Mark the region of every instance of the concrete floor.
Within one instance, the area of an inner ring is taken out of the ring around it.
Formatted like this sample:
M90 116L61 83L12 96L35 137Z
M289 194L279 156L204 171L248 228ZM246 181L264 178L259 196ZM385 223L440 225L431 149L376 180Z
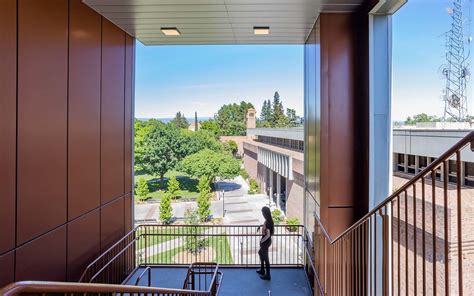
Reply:
M223 296L244 295L257 295L268 296L270 290L272 296L280 295L285 296L289 295L296 296L300 296L312 295L311 289L308 284L304 270L301 268L272 268L272 281L265 281L260 279L253 268L243 268L221 267L218 269L223 273L222 284L219 295ZM186 267L154 267L152 270L152 286L156 287L171 288L182 288L187 269ZM139 270L132 275L126 284L134 285L138 276L142 271ZM148 283L145 275L138 285L146 287Z

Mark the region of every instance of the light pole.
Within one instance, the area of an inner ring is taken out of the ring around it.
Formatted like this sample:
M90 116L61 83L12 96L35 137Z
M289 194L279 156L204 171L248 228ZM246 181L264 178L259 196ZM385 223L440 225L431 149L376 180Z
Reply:
M222 203L223 217L225 217L225 191L223 190L221 191L222 197Z

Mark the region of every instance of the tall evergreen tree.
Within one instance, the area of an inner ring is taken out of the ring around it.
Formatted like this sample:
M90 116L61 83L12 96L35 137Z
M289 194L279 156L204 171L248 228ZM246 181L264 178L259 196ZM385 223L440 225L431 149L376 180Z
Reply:
M296 115L296 111L293 109L288 108L286 109L287 123L288 127L296 127L301 125L301 117L300 117Z
M186 118L181 112L177 112L175 116L170 122L173 125L178 128L182 129L186 129L189 127L189 123Z
M284 113L284 110L282 102L281 102L279 94L277 90L274 95L272 109L272 127L285 127L287 123L287 119Z
M271 101L269 100L265 100L263 103L263 104L260 116L261 125L264 127L268 127L271 125L272 117L272 112Z

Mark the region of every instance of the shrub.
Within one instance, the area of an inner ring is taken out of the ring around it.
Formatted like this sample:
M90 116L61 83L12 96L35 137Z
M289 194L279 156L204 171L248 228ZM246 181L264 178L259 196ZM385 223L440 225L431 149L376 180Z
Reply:
M241 175L243 179L248 179L249 177L249 176L248 172L244 169L242 168L240 171L240 175Z
M208 178L204 176L201 176L203 177L199 178L198 189L199 195L197 199L197 213L199 217L199 219L203 222L207 221L211 213L210 210L210 206L209 195L211 191Z
M184 248L187 252L192 253L199 253L203 249L208 246L208 240L204 238L201 238L198 232L198 228L196 227L188 226L188 236L186 236L184 244ZM196 210L190 209L192 208L187 208L184 215L185 219L185 225L195 225L199 224L199 216Z
M250 179L249 189L248 193L250 194L254 194L259 192L259 187L258 182L254 179Z
M163 224L169 224L171 223L172 215L171 196L170 194L166 192L160 202L160 208L159 206L160 214L160 219Z
M298 230L298 226L300 223L299 219L297 218L288 218L286 222L288 226L287 227L288 231L292 232L296 232Z
M171 197L171 198L174 199L178 196L178 193L180 189L180 184L176 177L177 176L173 176L168 180L167 189L167 194L168 192Z
M229 140L225 143L227 143L229 151L232 155L236 155L236 154L238 151L238 147L237 143L233 140Z
M146 200L150 192L147 181L142 177L138 180L135 190L135 194L139 197L140 202Z
M282 216L282 212L278 209L274 209L272 212L272 218L274 222L274 224L278 225L279 224L280 224L282 220L283 220L281 216Z

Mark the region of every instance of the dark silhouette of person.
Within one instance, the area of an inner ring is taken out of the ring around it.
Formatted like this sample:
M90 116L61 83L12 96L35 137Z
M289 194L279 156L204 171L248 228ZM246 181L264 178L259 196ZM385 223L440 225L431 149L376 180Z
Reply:
M258 231L261 229L260 249L258 253L260 258L261 265L260 269L256 271L260 276L261 279L266 280L270 280L271 278L270 272L269 249L272 243L271 238L274 233L274 225L270 209L266 206L262 208L262 214L265 219L265 223L258 227Z

